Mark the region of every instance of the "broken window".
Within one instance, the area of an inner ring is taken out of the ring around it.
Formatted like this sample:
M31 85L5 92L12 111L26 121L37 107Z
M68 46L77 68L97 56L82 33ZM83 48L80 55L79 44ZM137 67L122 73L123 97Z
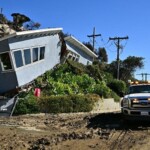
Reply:
M40 60L44 59L45 53L45 47L40 47Z
M20 49L19 51L15 51L14 54L14 56L17 69L18 68L24 65L23 64L22 53Z
M32 49L33 55L33 62L34 62L38 61L38 48L34 48Z
M3 72L4 71L12 69L12 67L9 54L7 51L6 53L4 53L0 54L0 60Z
M24 57L25 65L27 65L31 63L31 54L30 49L26 49L22 52L24 52Z

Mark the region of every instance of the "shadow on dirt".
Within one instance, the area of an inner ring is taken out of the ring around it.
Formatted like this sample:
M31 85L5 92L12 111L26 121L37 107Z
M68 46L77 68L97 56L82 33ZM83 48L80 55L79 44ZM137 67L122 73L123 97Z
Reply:
M126 120L124 119L122 114L120 113L102 113L104 114L99 114L95 116L90 118L88 123L87 128L91 128L95 129L98 128L107 129L124 130L148 130L146 129L150 128L150 120Z

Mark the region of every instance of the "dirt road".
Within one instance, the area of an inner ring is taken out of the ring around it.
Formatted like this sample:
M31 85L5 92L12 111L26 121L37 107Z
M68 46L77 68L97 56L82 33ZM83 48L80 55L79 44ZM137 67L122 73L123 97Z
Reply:
M8 118L0 118L0 150L92 150L121 150L119 149L125 150L129 149L140 150L138 149L147 150L150 148L150 126L149 122L140 122L124 123L122 119L122 115L118 112L116 113L111 113L91 114L87 113L77 114L64 114L56 115L44 114L32 115L20 116Z

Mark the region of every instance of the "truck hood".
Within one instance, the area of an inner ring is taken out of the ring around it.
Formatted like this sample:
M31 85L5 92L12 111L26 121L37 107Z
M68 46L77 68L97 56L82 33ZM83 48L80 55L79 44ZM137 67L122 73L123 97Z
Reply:
M133 93L135 94L130 94L125 96L124 98L150 98L150 93Z

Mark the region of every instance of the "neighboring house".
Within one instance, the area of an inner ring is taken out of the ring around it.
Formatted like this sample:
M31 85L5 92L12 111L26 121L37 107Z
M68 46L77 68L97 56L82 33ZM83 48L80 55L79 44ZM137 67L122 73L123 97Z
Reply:
M76 37L70 36L65 37L64 39L66 43L66 48L68 52L66 57L75 61L77 61L85 65L89 64L93 64L92 63L98 56L94 53L82 43L75 38Z
M9 91L25 85L31 82L39 76L43 74L48 70L52 69L55 65L60 63L64 63L66 59L71 59L77 61L86 65L90 63L91 64L96 57L98 56L94 53L78 40L71 36L66 37L64 39L60 37L59 33L62 32L62 28L52 28L50 29L45 29L35 30L16 32L0 38L0 94L2 94Z
M9 35L2 38L0 38L0 94L15 89L24 85L30 82L50 69L60 62L60 58L59 54L61 49L60 40L58 33L62 31L62 28L54 28L50 29L45 29L17 32Z

